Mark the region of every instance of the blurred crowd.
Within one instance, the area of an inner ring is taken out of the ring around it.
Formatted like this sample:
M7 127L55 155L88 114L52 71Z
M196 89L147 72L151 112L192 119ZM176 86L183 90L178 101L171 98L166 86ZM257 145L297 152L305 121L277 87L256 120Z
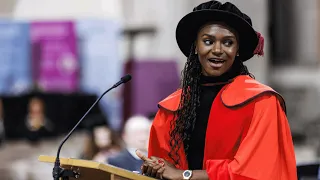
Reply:
M62 148L61 157L76 158L90 160L102 163L106 163L131 171L139 171L142 161L136 156L135 151L139 150L147 155L149 131L155 114L153 113L146 115L135 115L126 120L121 131L117 132L110 128L104 116L100 114L96 114L89 116L83 121L82 125L71 137ZM23 130L24 138L7 140L5 135L3 105L1 98L0 101L0 160L1 158L0 174L1 180L13 179L30 180L41 179L45 176L50 178L53 165L49 164L45 166L40 162L36 161L39 155L50 155L54 156L61 140L65 134L57 134L55 130L54 120L48 118L46 114L44 101L39 97L33 97L29 100L27 113L23 122L20 126L20 130Z

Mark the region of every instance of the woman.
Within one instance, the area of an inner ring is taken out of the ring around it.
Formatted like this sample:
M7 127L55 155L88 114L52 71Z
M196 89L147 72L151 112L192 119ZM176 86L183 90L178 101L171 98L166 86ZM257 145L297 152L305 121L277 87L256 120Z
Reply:
M234 5L230 3L222 3L215 1L210 1L199 5L190 13L181 19L177 27L176 34L177 43L181 50L188 58L184 68L182 86L181 88L159 103L159 109L152 126L149 144L149 159L138 152L137 153L143 161L142 171L145 175L167 179L197 179L234 180L296 180L296 162L290 130L285 112L285 104L283 98L271 88L256 81L242 63L255 55L263 55L263 37L252 28L251 19Z
M79 158L83 159L87 159L103 163L107 163L109 157L111 157L119 153L122 148L121 142L120 141L116 133L108 127L108 126L105 119L99 115L95 115L91 117L93 118L88 120L86 125L88 129L88 133L86 138L85 140L84 151Z
M25 119L25 121L23 125L25 132L25 136L30 142L35 143L44 138L54 137L55 133L55 129L54 125L51 120L49 120L46 114L46 105L44 100L40 97L35 96L30 99L28 106L28 113Z

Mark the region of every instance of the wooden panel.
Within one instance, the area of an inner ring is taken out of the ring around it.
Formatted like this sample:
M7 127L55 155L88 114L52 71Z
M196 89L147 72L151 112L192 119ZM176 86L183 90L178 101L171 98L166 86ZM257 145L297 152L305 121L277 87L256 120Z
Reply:
M120 176L114 175L114 180L128 180L128 179Z
M91 179L98 180L111 180L111 174L107 172L99 170L100 169L93 169L80 167L72 166L61 166L66 169L70 169L74 170L80 174L79 178L78 179L74 178L70 178L70 180L87 180Z

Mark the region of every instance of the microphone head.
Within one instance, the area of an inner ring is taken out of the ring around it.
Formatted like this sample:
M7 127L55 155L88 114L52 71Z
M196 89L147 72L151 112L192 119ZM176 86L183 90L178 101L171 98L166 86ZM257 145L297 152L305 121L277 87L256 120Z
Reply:
M131 80L132 78L133 77L129 74L126 75L121 78L121 80L124 84L125 83Z

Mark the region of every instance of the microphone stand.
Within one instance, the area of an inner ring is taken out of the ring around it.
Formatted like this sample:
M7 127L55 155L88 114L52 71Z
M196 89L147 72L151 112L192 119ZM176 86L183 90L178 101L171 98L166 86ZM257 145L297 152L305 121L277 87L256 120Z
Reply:
M60 180L58 179L62 178L62 180L69 180L69 177L78 178L80 177L80 174L78 172L70 170L65 169L60 166L60 159L59 157L61 149L64 143L66 142L73 132L82 121L96 104L98 103L103 96L111 90L117 87L122 84L127 82L131 80L131 75L124 75L126 76L122 77L120 81L115 84L110 88L103 93L92 105L87 111L73 128L62 141L59 146L53 169L52 174L54 180Z

